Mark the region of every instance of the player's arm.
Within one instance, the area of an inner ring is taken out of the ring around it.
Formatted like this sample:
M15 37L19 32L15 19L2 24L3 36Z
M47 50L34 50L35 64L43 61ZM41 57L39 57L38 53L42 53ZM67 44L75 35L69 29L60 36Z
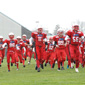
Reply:
M32 36L29 40L29 44L32 49L35 45L35 43L33 38Z
M65 48L67 44L67 41L70 37L67 35L66 34L65 41Z
M80 36L80 40L81 42L84 38L84 36L83 32L81 32Z
M24 43L21 43L21 46L24 51L23 55L24 54L25 55L26 54L26 50L25 45Z
M71 30L69 30L64 34L67 35L70 37L71 37Z
M2 44L2 48L7 48L7 40L5 40L3 46Z
M48 42L45 42L45 51L47 51L48 47Z

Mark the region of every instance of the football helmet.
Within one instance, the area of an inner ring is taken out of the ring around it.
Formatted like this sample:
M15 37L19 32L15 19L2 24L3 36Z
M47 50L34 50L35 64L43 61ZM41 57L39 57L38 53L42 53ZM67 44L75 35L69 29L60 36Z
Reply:
M49 40L50 42L53 41L53 37L50 37Z
M26 34L23 34L22 37L22 39L26 39L27 38Z
M3 41L3 36L0 36L0 40Z
M63 35L64 34L64 30L60 28L60 29L57 30L57 34L59 35Z
M9 38L12 39L14 38L14 33L10 32L9 34Z
M73 24L72 28L74 31L78 31L79 29L79 25L77 24Z
M40 27L36 30L38 30L38 33L42 33L43 32L43 28L41 27Z
M17 40L21 40L21 37L19 36L17 36Z

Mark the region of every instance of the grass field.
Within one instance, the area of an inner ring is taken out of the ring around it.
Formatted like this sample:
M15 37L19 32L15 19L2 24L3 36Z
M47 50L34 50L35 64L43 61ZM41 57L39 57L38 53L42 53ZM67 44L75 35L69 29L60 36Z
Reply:
M35 69L35 62L33 58L30 65L27 64L27 60L26 62L26 66L27 67L23 68L22 64L20 64L18 72L16 69L16 66L11 67L11 71L9 72L8 73L6 59L5 57L4 62L3 64L2 62L2 67L0 69L0 85L85 85L85 68L81 68L81 65L79 69L80 72L78 73L76 73L74 69L66 69L67 61L65 63L65 70L63 70L59 72L57 70L57 64L54 69L51 69L49 65L46 66L48 67L44 67L43 71L41 68L41 72L38 73Z

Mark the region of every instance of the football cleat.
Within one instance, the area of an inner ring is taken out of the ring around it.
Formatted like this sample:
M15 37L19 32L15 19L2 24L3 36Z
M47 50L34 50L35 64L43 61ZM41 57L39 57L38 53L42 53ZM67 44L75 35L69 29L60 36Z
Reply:
M10 72L10 70L7 71Z
M11 66L13 66L13 63L11 63Z
M37 64L35 67L35 70L37 70Z
M64 67L62 67L61 70L64 70Z
M78 74L79 71L78 68L75 68L75 70Z
M58 71L60 71L60 68L58 68Z
M47 63L45 63L45 68L47 65Z
M55 62L52 66L53 69L55 65Z
M43 64L41 64L41 68L44 69Z
M1 62L3 63L3 59Z
M1 68L1 63L0 66Z
M37 68L37 72L40 72L40 68Z
M19 70L18 67L17 70Z
M69 65L67 65L67 70L69 67Z
M30 62L27 63L30 64Z
M23 67L26 67L24 64Z

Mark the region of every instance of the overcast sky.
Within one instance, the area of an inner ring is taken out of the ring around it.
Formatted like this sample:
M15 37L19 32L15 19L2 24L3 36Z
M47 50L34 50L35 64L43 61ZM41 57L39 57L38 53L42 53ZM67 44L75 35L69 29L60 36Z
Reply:
M53 32L53 28L54 29L56 24L61 24L59 25L63 28L70 28L71 24L71 22L72 22L76 20L85 21L85 0L0 0L0 11L6 15L19 23L27 28L31 30L35 28L36 27L36 23L34 22L38 21L41 23L39 24L43 26L41 27L49 28L47 29L51 32Z

